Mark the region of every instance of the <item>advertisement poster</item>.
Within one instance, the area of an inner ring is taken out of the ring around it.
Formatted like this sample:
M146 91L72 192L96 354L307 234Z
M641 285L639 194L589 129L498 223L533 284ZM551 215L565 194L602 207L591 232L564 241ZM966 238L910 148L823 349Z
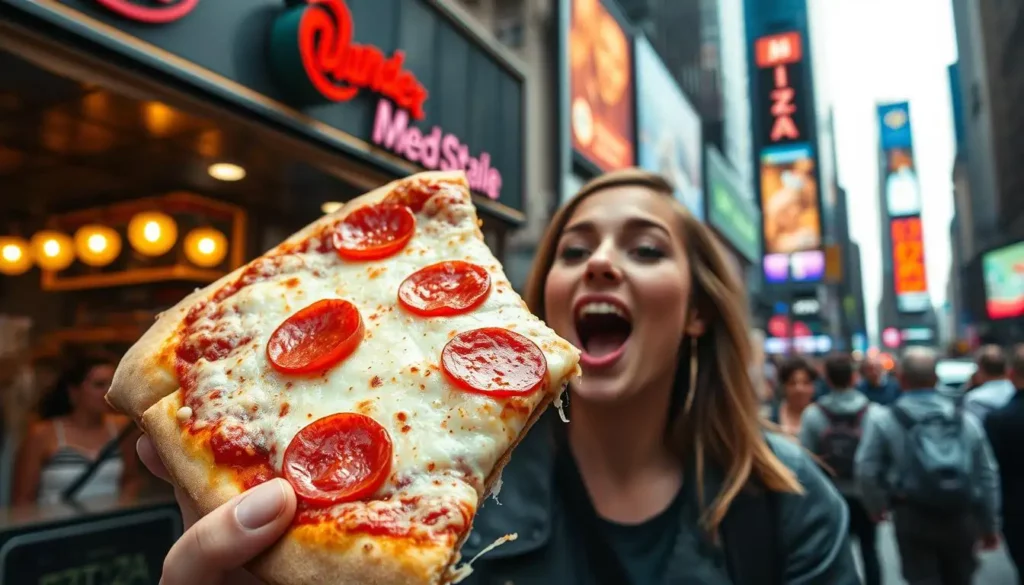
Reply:
M821 224L818 187L815 175L815 163L812 148L806 144L767 148L762 151L760 173L765 252L785 254L819 248L821 244Z
M635 44L636 64L638 145L638 165L645 169L660 173L670 179L676 188L676 197L699 219L704 220L702 184L702 128L700 116L678 86L650 43L640 36Z
M760 213L753 201L745 195L742 183L728 165L722 155L714 147L706 150L707 196L708 222L731 243L733 247L750 261L756 263L761 256L761 224Z
M1024 242L1015 244L986 253L983 257L983 270L986 294L986 307L988 315L991 319L1000 319L1024 316Z
M878 106L878 114L880 125L880 141L885 161L884 174L884 185L886 206L890 217L902 217L920 214L922 206L920 187L914 161L908 102Z
M919 216L894 219L890 222L893 251L893 266L894 284L897 302L897 308L900 312L911 313L926 311L930 304L930 298L928 294L923 237L922 222Z
M571 0L569 46L570 122L573 148L604 171L633 166L635 158L634 148L632 56L631 43L621 26L600 0Z

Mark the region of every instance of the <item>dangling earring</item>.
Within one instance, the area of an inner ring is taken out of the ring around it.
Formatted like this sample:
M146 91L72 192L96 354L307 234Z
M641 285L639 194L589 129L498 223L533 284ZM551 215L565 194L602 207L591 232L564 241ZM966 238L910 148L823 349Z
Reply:
M697 389L696 386L699 364L698 355L698 348L699 338L696 336L690 336L690 343L691 347L690 356L689 379L689 388L684 408L684 415L689 416L694 401L694 397Z

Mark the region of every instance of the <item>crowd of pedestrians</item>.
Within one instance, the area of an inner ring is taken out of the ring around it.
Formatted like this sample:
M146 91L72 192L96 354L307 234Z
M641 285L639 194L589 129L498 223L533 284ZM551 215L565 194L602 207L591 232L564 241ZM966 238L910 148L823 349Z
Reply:
M985 346L977 353L977 372L958 397L938 393L937 354L928 348L908 348L894 370L888 373L877 359L867 358L857 365L849 354L834 353L817 363L800 356L788 358L777 366L778 395L770 412L772 420L807 449L830 476L849 507L849 533L859 544L865 585L880 585L883 576L877 548L878 523L892 520L903 576L910 585L970 585L978 565L978 550L996 550L1002 538L1013 563L1024 568L1024 460L1019 456L1024 444L1024 344L1008 355L998 346Z

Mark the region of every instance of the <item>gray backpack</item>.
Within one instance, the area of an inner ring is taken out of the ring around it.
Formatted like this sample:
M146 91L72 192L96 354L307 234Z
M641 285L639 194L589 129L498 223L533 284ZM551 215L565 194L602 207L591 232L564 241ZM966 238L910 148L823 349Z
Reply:
M958 408L952 416L937 413L917 420L899 406L893 406L892 411L896 419L905 430L905 459L898 486L898 495L909 505L922 507L938 512L957 513L969 511L973 497L971 477L973 469L973 459L964 434L963 414Z

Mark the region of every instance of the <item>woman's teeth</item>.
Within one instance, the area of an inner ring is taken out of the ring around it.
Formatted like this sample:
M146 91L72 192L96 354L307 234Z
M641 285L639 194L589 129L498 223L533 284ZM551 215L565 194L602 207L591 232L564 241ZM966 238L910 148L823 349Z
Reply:
M591 302L582 305L578 310L577 318L588 315L604 315L608 314L615 315L628 320L628 318L624 311L614 304L605 302Z

